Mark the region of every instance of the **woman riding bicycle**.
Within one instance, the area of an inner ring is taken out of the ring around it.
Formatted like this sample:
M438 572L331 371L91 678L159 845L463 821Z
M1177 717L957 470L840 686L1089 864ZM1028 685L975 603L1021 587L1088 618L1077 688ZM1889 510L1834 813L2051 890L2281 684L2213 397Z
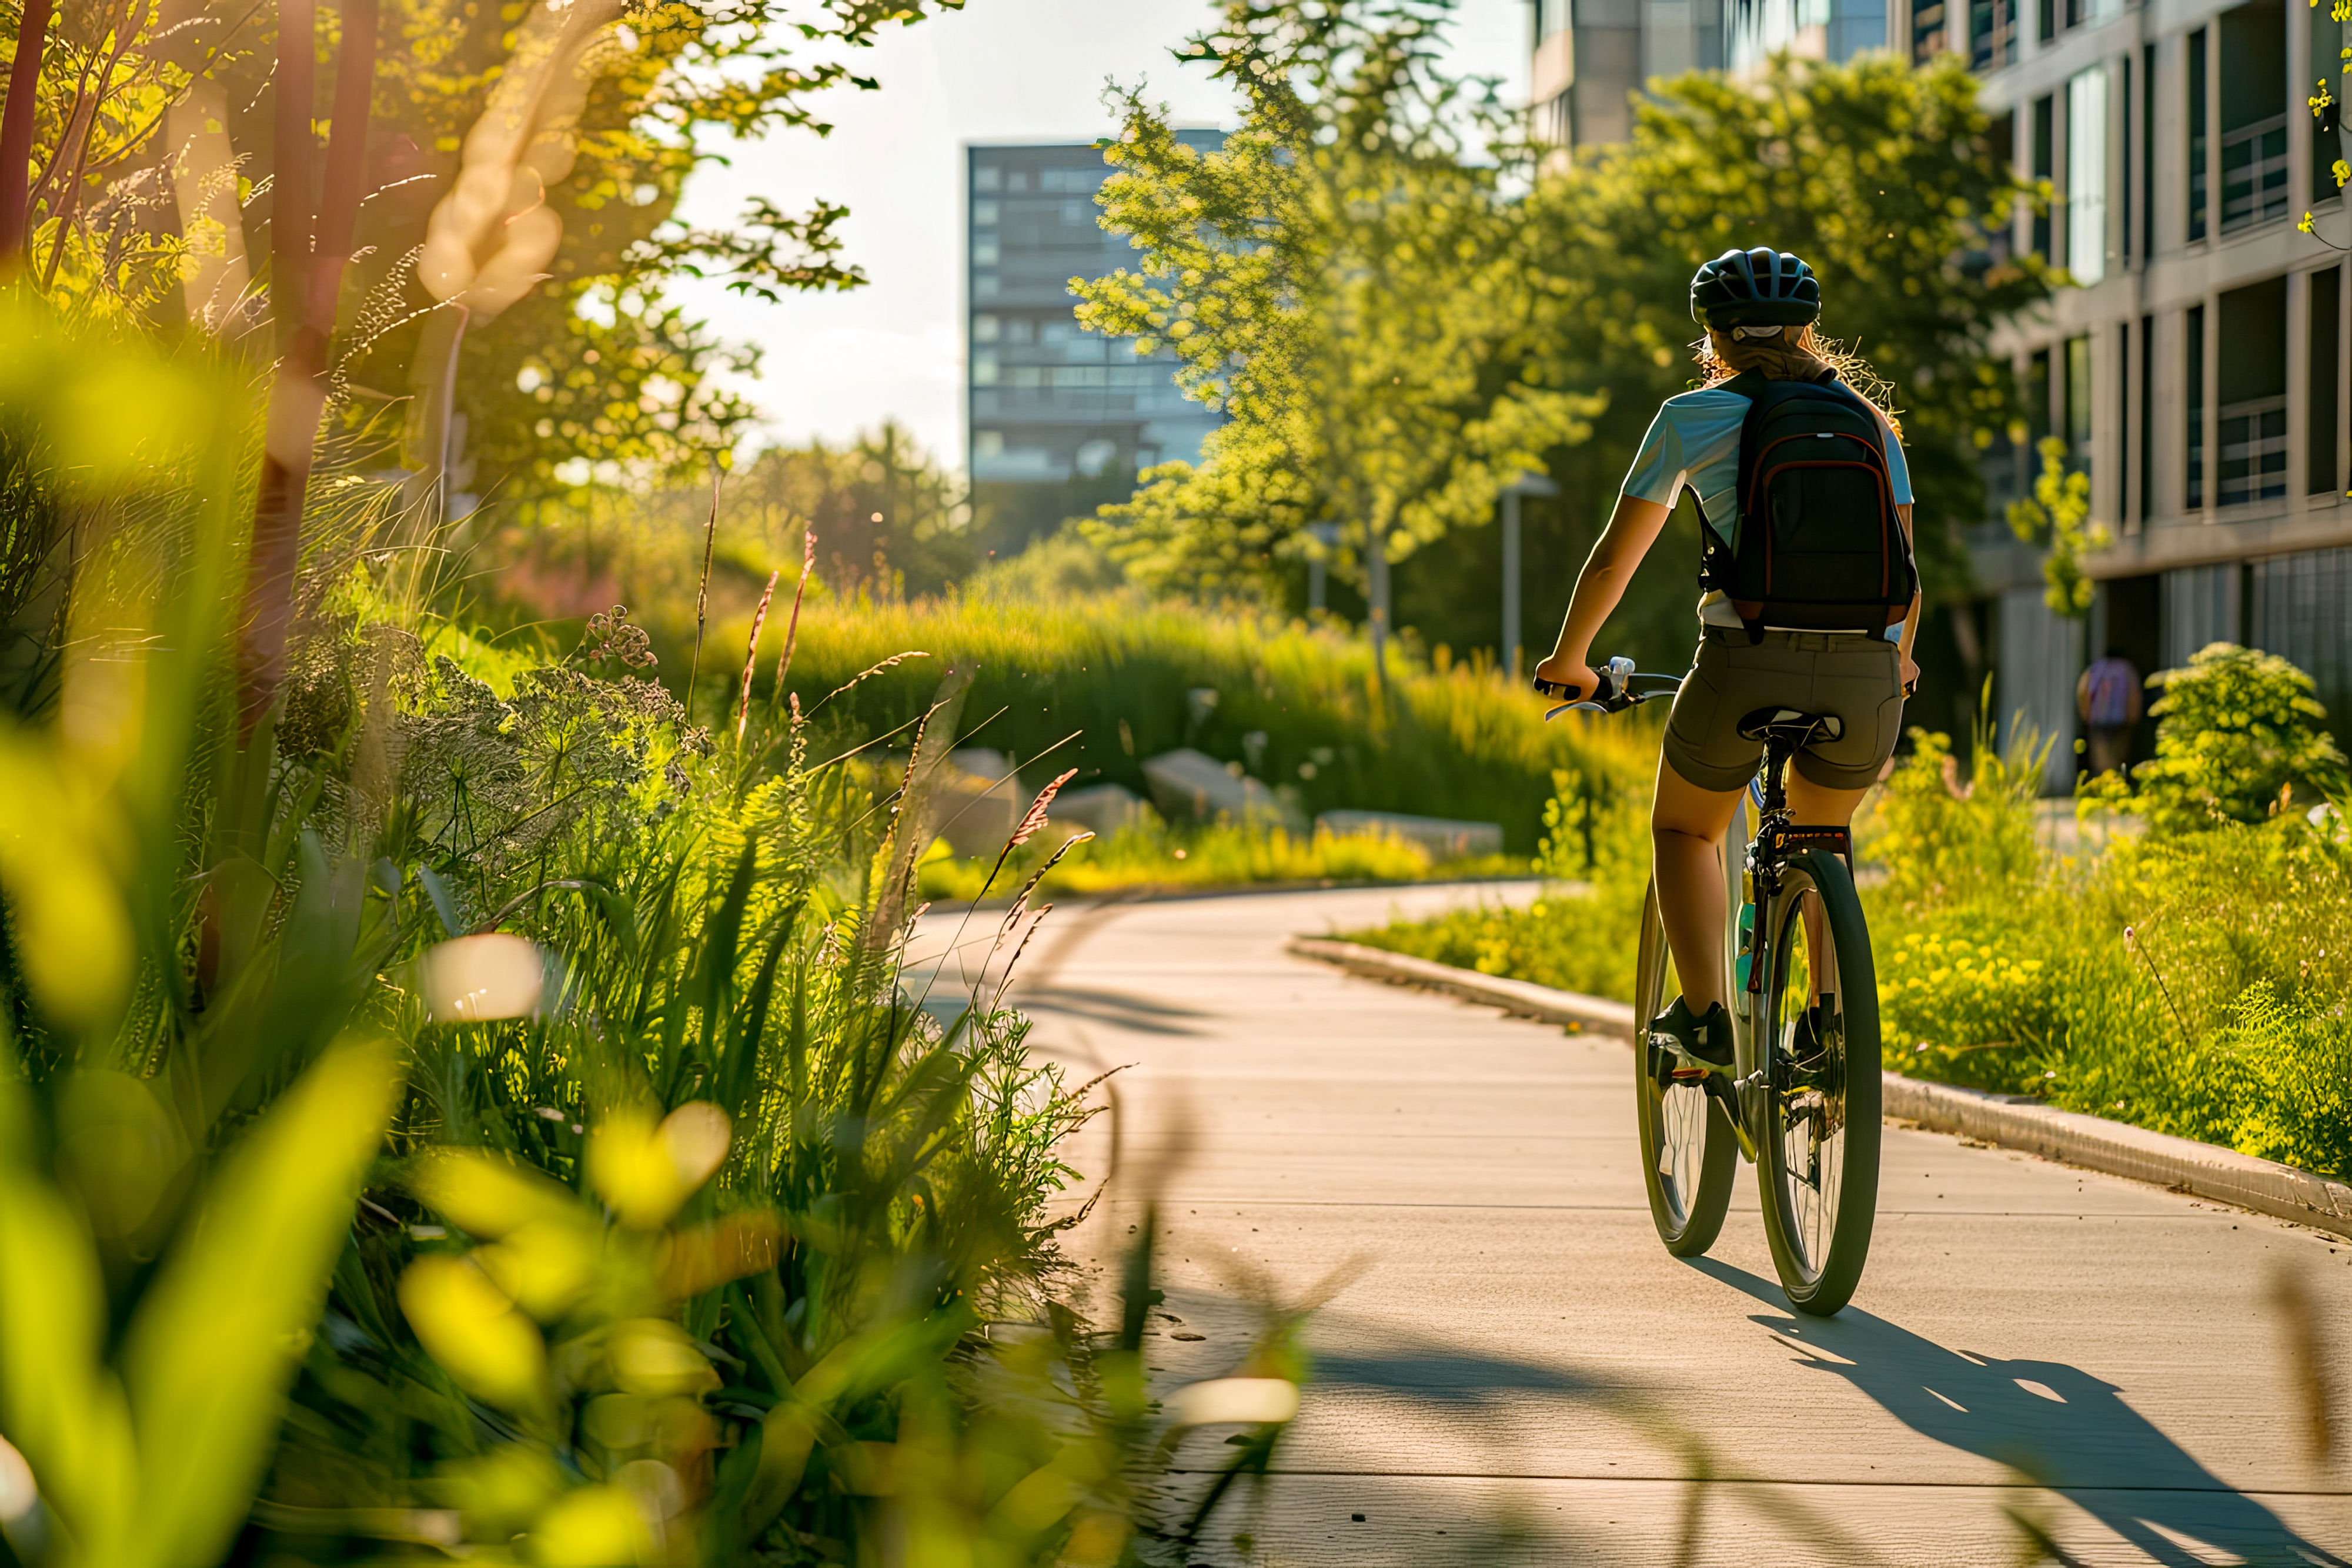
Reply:
M1762 757L1762 742L1740 733L1775 709L1829 717L1797 757L1787 793L1796 822L1843 826L1881 771L1898 737L1904 695L1917 674L1910 654L1920 610L1911 551L1912 493L1895 422L1840 381L1837 354L1814 333L1822 299L1816 277L1796 256L1761 248L1729 252L1700 267L1690 286L1691 314L1707 330L1697 348L1706 384L1666 400L1648 431L1610 521L1581 570L1556 647L1534 676L1572 696L1592 696L1601 685L1591 664L1591 646L1686 486L1695 493L1704 527L1700 642L1666 726L1652 816L1656 899L1683 993L1650 1026L1702 1062L1730 1068L1734 1031L1725 1005L1723 837Z

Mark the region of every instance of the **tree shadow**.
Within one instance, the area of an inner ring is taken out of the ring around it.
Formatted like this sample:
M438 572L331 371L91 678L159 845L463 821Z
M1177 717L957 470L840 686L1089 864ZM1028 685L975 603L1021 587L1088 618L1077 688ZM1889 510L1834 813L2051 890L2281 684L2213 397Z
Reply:
M2347 1566L2346 1559L2307 1542L2261 1503L2229 1486L2125 1400L2120 1388L2063 1363L1994 1359L1952 1350L1851 1306L1833 1319L1799 1319L1778 1311L1754 1318L1806 1356L1804 1364L1843 1377L1920 1434L2010 1468L2042 1488L2059 1492L2158 1563L2200 1568L2210 1560L2187 1549L2183 1538L2235 1554L2252 1564ZM1786 1308L1778 1285L1717 1260L1698 1259L1694 1267L1776 1309Z

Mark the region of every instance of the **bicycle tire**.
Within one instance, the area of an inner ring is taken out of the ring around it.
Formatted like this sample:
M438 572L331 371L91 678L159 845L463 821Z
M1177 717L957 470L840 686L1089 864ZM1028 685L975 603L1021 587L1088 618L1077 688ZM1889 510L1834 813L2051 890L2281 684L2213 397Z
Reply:
M1768 1239L1780 1281L1792 1306L1810 1315L1832 1316L1849 1301L1862 1276L1870 1243L1878 1186L1881 1124L1881 1054L1874 968L1864 916L1843 861L1816 849L1801 852L1785 866L1768 918L1769 946L1755 1046L1763 1082L1748 1095ZM1823 977L1833 1005L1813 1033L1822 1049L1800 1052L1796 1033ZM1809 900L1816 901L1822 916L1823 954L1811 955L1803 915Z
M1646 1033L1647 1021L1664 1009L1670 961L1654 884L1645 897L1637 955L1635 995L1636 1039L1634 1084L1644 1185L1657 1233L1670 1256L1693 1257L1704 1254L1717 1238L1729 1206L1738 1152L1735 1135L1720 1102L1696 1085L1664 1082Z

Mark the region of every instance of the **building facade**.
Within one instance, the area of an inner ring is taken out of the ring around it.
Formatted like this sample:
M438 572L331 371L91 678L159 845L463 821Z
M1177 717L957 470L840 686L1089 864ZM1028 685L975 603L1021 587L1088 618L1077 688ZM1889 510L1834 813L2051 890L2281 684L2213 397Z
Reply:
M1202 439L1223 416L1182 397L1171 378L1176 358L1167 350L1138 357L1131 340L1104 338L1078 327L1069 280L1098 277L1137 260L1128 240L1101 228L1095 193L1109 172L1097 145L1073 143L967 148L967 449L976 506L1000 549L1014 548L1104 500L1125 497L1138 471L1162 461L1197 459ZM1222 133L1187 131L1181 138L1206 150L1222 145Z
M2332 715L2352 715L2352 222L2330 172L2338 144L2333 119L2315 120L2305 101L2335 68L2340 39L2328 5L2283 0L1536 0L1536 128L1566 149L1624 136L1629 116L1590 101L1626 79L1622 62L1673 57L1742 72L1780 48L1828 59L1882 46L1904 49L1916 64L1958 52L1979 76L1996 141L2025 179L2049 181L2056 198L2046 213L2020 212L2007 245L2049 256L2074 278L2043 309L2004 326L1996 340L2027 389L2028 439L1987 453L1988 516L1968 542L1982 600L1934 632L1949 663L1997 674L1996 705L2055 738L2048 782L2062 788L2074 774L2075 682L2090 657L2114 647L2147 673L2178 665L2210 641L2236 641L2286 656L2313 675ZM2039 554L2013 540L2000 517L2038 470L2037 442L2053 434L2091 478L2092 515L2114 538L2086 562L2097 592L2087 620L2061 618L2043 603ZM1685 41L1701 4L1721 4L1716 45Z
M2006 712L2021 710L2047 734L2074 737L2074 680L2087 658L2114 646L2147 671L2178 665L2211 640L2240 642L2286 656L2313 674L2332 714L2352 709L2352 415L2351 271L2323 239L2352 240L2331 172L2337 135L2305 105L2319 78L2333 78L2339 41L2328 7L2269 0L2229 6L2206 0L1983 0L1969 6L1965 44L2021 175L2050 180L2057 197L2047 215L2021 214L2011 243L2046 254L2076 281L2031 319L2010 323L2000 338L2027 388L2037 434L2058 434L2092 480L2092 512L2116 541L2087 563L2099 586L2088 624L2061 619L2042 606L2037 559L1990 524L1972 547ZM1957 13L1911 29L1915 53L1961 47ZM2032 452L1994 454L1996 501L2028 482ZM2063 743L2052 761L2053 785L2072 777L2073 759ZM2297 232L2307 210L2317 235Z

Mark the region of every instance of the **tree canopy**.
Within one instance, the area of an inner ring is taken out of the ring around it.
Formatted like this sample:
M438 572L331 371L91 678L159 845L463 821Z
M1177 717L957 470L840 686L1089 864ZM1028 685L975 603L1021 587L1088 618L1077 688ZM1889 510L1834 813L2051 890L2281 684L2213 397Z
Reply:
M1105 225L1130 235L1145 255L1141 267L1074 286L1086 326L1176 348L1186 391L1233 416L1208 442L1201 465L1171 464L1150 471L1132 501L1105 509L1096 534L1143 580L1222 586L1265 576L1280 556L1306 549L1309 524L1336 523L1339 569L1378 590L1382 561L1490 515L1498 489L1555 446L1580 440L1599 402L1548 384L1543 346L1580 289L1534 267L1528 209L1502 193L1499 169L1470 155L1505 123L1489 83L1454 80L1435 65L1448 5L1422 0L1377 8L1234 3L1189 52L1244 95L1243 122L1220 151L1202 152L1176 139L1163 113L1133 90L1118 95L1124 129L1106 154L1118 171L1100 189Z
M1286 560L1315 550L1307 525L1336 522L1342 574L1375 588L1366 539L1388 538L1395 559L1492 518L1496 490L1519 471L1549 472L1565 492L1542 513L1552 531L1587 543L1605 520L1635 447L1662 399L1696 383L1686 288L1700 260L1759 243L1802 254L1823 279L1825 332L1862 356L1882 379L1871 390L1900 420L1917 497L1921 562L1931 599L1966 592L1958 528L1984 518L1981 453L2006 437L2016 393L1987 341L1998 319L2045 298L2053 276L2039 258L2009 254L2009 214L2031 198L1991 146L1972 79L1956 57L1919 69L1874 55L1841 67L1782 58L1749 83L1698 74L1651 83L1626 145L1563 156L1520 141L1487 84L1450 78L1437 60L1446 0L1367 6L1235 0L1183 56L1234 84L1245 100L1242 124L1219 152L1187 148L1139 91L1118 94L1124 127L1105 153L1119 171L1101 189L1104 225L1136 240L1143 265L1075 288L1088 327L1176 346L1187 391L1231 414L1197 465L1151 470L1131 502L1104 508L1090 531L1145 580L1218 590L1279 578ZM1652 568L1622 618L1687 633L1689 579Z

